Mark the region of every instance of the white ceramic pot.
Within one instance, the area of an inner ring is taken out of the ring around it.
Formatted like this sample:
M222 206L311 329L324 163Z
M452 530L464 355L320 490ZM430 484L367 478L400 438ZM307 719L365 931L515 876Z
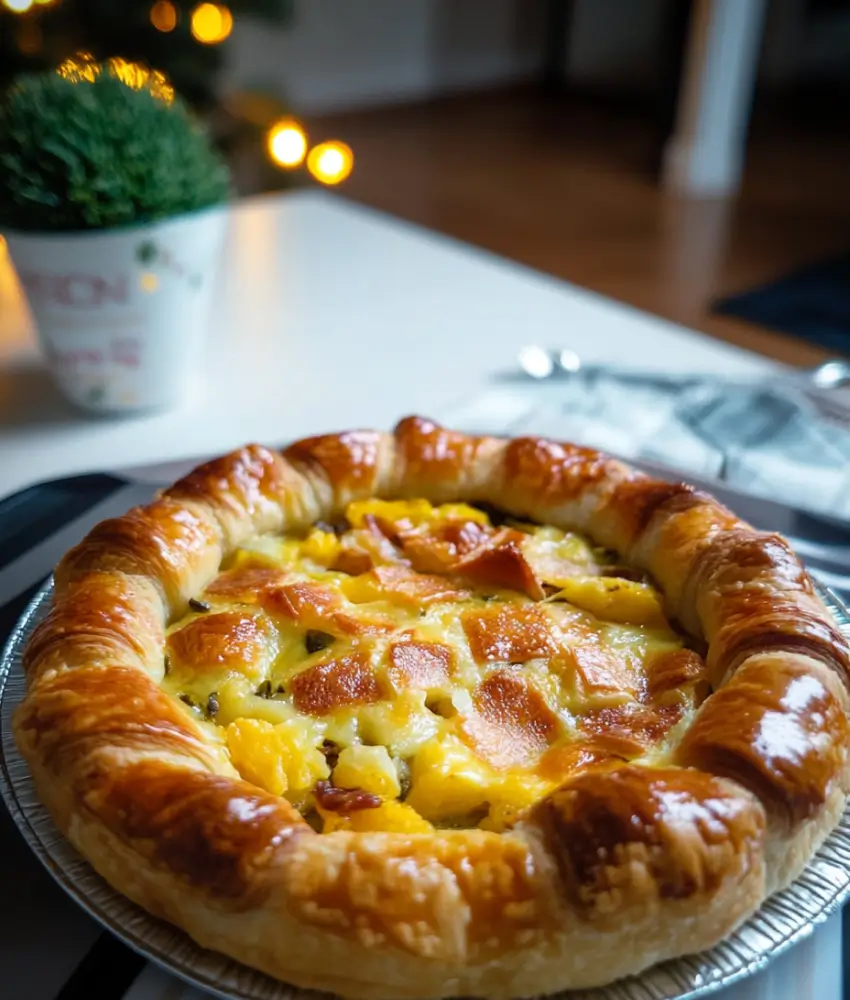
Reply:
M23 286L49 369L62 393L75 404L87 410L102 413L163 410L183 403L192 388L202 355L204 333L226 225L226 209L217 207L151 224L116 229L58 233L5 232L9 253Z

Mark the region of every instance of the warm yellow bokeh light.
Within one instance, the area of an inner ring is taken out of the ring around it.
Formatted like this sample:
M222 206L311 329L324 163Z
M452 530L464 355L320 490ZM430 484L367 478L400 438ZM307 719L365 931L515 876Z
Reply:
M298 123L291 119L284 119L274 124L267 134L267 148L270 159L278 166L290 168L299 166L303 161L307 152L307 138L305 132Z
M33 5L34 0L2 0L2 3L6 8L15 13L26 13Z
M142 290L148 293L152 293L157 290L159 283L157 275L151 272L142 272L139 279L139 283Z
M94 82L100 72L100 67L94 62L91 53L81 51L58 66L56 72L64 78L74 83L83 82Z
M107 61L106 65L110 74L129 87L139 90L146 89L156 98L167 104L173 103L175 94L174 89L165 74L158 70L150 70L142 65L125 60L119 57L113 57ZM59 75L72 82L93 82L102 73L102 66L94 61L90 53L80 52L65 61L55 70Z
M158 30L165 33L173 31L177 25L178 21L178 12L175 4L167 0L159 0L151 6L150 16L150 20L153 26Z
M351 174L354 163L354 156L351 148L344 143L337 141L328 141L315 146L310 152L307 159L307 167L311 174L322 183L330 185L338 184L344 180Z
M233 25L233 17L227 5L206 2L200 4L192 11L191 20L191 31L196 40L205 44L217 44L223 41L230 35Z
M150 70L139 64L127 61L119 57L113 57L108 63L111 73L132 89L148 89L153 96L167 103L171 103L174 98L174 89L163 72L158 70Z

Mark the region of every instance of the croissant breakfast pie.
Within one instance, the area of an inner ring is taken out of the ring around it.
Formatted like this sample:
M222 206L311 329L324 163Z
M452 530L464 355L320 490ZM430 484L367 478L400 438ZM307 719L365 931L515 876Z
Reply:
M649 478L595 451L536 438L471 437L410 417L391 433L350 431L299 441L281 452L252 445L197 468L146 506L100 524L57 566L54 605L25 650L28 692L15 717L15 735L43 801L64 835L115 889L201 943L286 982L355 998L524 997L601 984L717 943L799 873L842 815L848 790L848 645L783 537L756 531L702 491Z

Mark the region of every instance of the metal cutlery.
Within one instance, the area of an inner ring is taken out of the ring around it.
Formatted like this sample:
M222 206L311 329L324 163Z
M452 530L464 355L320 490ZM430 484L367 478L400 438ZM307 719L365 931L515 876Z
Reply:
M573 378L579 374L586 378L605 377L629 381L656 381L682 383L715 379L731 385L752 387L769 385L772 390L795 389L802 391L830 391L850 384L850 361L835 357L811 368L781 370L766 376L744 377L705 373L666 373L621 367L616 365L583 362L576 352L568 348L548 349L538 345L526 345L517 356L518 375L538 381Z

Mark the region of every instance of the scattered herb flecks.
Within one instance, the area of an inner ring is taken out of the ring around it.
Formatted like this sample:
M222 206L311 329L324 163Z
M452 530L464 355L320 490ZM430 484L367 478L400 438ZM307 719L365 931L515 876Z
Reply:
M337 744L333 740L325 739L321 745L320 750L325 757L328 766L332 771L336 766L338 759L340 750Z
M305 645L306 651L310 654L320 651L327 648L335 641L335 637L328 633L318 630L311 629L307 631L305 638Z

